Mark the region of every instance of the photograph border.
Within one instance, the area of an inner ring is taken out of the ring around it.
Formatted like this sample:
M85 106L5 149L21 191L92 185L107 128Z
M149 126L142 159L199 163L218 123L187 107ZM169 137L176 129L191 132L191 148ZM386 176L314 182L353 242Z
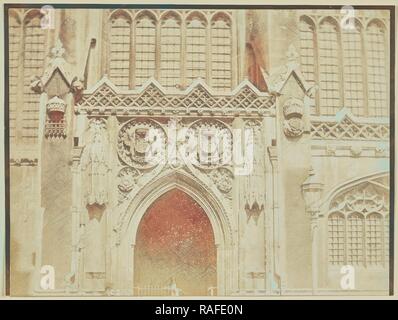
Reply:
M302 9L337 10L342 8L345 4L337 5L302 5L282 4L274 5L244 4L221 4L217 5L201 4L128 4L124 3L114 4L72 3L3 3L4 23L4 155L5 189L5 295L10 296L10 261L11 257L10 246L10 153L9 130L9 73L8 75L9 47L8 10L14 8L40 8L45 5L50 5L56 9L143 9L147 8L154 9L190 9L194 8L201 9L225 9L242 10L246 9L267 10ZM390 14L390 41L389 45L390 78L390 141L389 167L390 199L389 231L390 241L389 252L390 256L389 263L389 295L394 296L394 274L395 258L394 254L395 246L394 228L395 202L395 172L394 168L395 158L395 54L395 13L396 7L393 5L358 5L352 4L353 9L366 10L388 10Z

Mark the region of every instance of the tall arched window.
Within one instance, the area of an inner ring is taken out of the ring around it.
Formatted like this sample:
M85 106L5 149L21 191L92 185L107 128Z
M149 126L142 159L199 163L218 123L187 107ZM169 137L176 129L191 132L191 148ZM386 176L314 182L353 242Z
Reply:
M114 84L123 89L128 89L130 82L130 58L131 36L131 21L126 15L118 14L111 18L110 35L110 40L109 75Z
M347 261L349 264L356 265L363 264L364 260L364 254L363 250L364 246L363 239L363 227L364 229L363 216L360 214L355 212L348 215L347 220Z
M388 106L389 106L387 94L387 84L386 75L387 71L386 46L386 32L382 23L376 20L369 24L366 31L367 43L367 54L368 76L368 101L369 115L374 116L387 116L389 113Z
M212 87L221 91L231 89L233 82L233 70L232 55L233 44L232 19L229 12L219 12L215 13L197 11L189 12L171 11L131 10L126 9L113 12L109 20L108 55L109 66L108 74L114 84L124 89L142 86L149 78L155 78L167 89L182 89L189 85L197 78L202 78Z
M186 35L186 77L188 85L195 79L199 77L206 80L206 22L199 17L194 16L192 19L188 20L187 24Z
M359 19L355 21L353 29L340 29L337 21L331 17L325 17L317 24L308 16L304 15L299 18L299 29L301 65L303 73L307 80L316 82L319 86L319 110L321 115L334 115L343 107L350 109L353 114L359 116L370 116L375 117L388 116L389 112L388 93L388 71L387 67L388 57L387 30L383 22L378 19L374 19L368 23L367 27L363 27Z
M355 22L355 30L342 30L343 59L344 91L344 106L349 108L353 114L360 116L364 115L365 108L364 103L364 68L363 49L362 28L358 22Z
M342 107L340 94L340 47L338 29L337 23L333 19L326 18L321 23L319 29L319 58L320 96L320 108L322 114L333 115Z
M163 86L170 88L175 88L181 84L181 23L174 15L170 15L161 21L160 57L160 81Z
M18 87L19 65L19 55L21 42L22 30L21 25L16 16L10 15L9 20L9 121L10 131L9 129L10 139L16 136L17 101Z
M136 32L135 45L136 62L135 69L135 85L140 86L151 77L155 77L156 65L156 23L155 19L148 15L144 15L137 18L136 26L135 31Z
M39 118L39 99L38 95L31 91L29 84L32 76L42 74L45 55L46 42L44 29L40 26L40 18L39 13L36 14L28 15L24 22L24 47L23 51L24 87L24 100L22 116L22 137L31 141L37 141Z
M328 224L328 249L329 263L333 265L341 265L345 264L365 266L384 266L388 265L389 257L389 249L388 206L388 190L380 185L380 180L376 179L374 185L372 181L368 182L363 182L352 188L337 195L332 201L330 207L330 211L327 222Z
M315 81L316 64L315 41L315 27L313 23L310 18L304 16L300 18L299 26L300 42L301 69L308 82L314 83Z
M232 82L232 62L231 64L232 46L231 23L228 18L222 15L218 15L213 20L211 24L211 76L212 80L211 81L212 87L219 89L227 89L231 88Z
M334 265L339 265L344 263L345 259L345 219L343 215L339 213L334 213L329 216L328 221L328 242L329 262Z

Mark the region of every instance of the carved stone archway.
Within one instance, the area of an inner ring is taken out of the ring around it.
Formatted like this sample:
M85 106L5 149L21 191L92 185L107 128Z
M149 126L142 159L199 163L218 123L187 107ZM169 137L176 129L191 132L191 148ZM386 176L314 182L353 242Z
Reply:
M119 294L133 294L134 280L134 253L137 234L140 222L150 206L161 196L167 192L174 189L179 189L189 196L201 206L208 217L214 233L214 237L217 253L217 291L218 295L230 294L233 284L237 282L238 271L236 267L237 263L236 259L237 255L233 250L234 246L233 231L227 211L223 205L211 192L203 183L181 170L171 170L164 173L158 178L141 189L131 202L127 208L125 217L120 232L120 241L111 259L113 287Z

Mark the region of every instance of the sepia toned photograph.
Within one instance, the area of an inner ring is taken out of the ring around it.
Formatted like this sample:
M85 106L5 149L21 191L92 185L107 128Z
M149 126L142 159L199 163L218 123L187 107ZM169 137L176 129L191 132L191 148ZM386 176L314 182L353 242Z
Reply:
M11 297L183 297L387 296L393 294L393 197L391 193L391 126L394 120L394 70L392 66L395 33L395 8L350 6L320 7L185 5L72 5L8 4L4 6L6 170L7 259L8 293Z

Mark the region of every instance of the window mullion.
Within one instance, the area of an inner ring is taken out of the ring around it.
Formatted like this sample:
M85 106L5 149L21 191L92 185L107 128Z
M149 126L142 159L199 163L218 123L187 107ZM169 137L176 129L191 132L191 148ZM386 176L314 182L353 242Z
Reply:
M319 30L319 26L314 26L314 31L313 29L314 35L314 65L315 63L314 69L314 73L315 83L318 87L319 89L320 79L320 61L319 46L317 30ZM315 101L316 107L315 105L316 110L315 111L317 115L320 115L320 97L319 90L316 90L315 95Z
M238 84L238 66L237 45L238 47L237 41L237 37L233 35L236 34L235 25L234 20L233 18L230 22L230 51L231 49L230 55L230 59L231 79L231 83L230 88L235 88Z
M368 263L368 251L367 240L368 224L367 226L368 217L364 217L364 222L363 231L364 229L363 243L364 259L363 261L364 267L367 267Z
M23 22L20 24L18 36L19 37L18 56L18 63L17 70L18 74L17 79L18 79L17 84L17 93L23 92L23 88L24 70L23 66L24 62L24 45L25 31ZM16 94L16 100L17 104L15 112L15 137L18 144L21 140L22 136L22 110L23 100L24 100L23 95Z
M385 99L388 106L384 106L384 109L387 109L387 116L389 113L389 100L391 87L390 82L390 68L386 67L390 65L390 47L389 34L389 30L386 28L383 33L384 39L383 43L384 45L384 67L386 86L386 95Z
M187 23L185 16L180 23L180 32L181 36L180 47L180 71L181 69L180 76L180 81L182 88L186 88L188 82L187 79L187 73L186 69L187 61L187 39L186 35Z
M155 79L159 81L160 81L160 72L161 64L161 27L162 21L157 21L156 24L155 28L156 32L155 37Z
M346 266L348 263L348 231L347 220L347 216L348 215L344 214L344 248L344 262Z
M381 244L382 248L381 249L381 253L382 265L385 266L386 257L385 250L386 252L385 239L385 218L386 217L382 216L381 223L380 232L381 230L381 237L382 239Z
M211 23L213 23L209 21L206 26L206 72L206 82L210 87L212 84L212 79L211 72L212 68L211 49Z
M130 27L130 60L129 64L130 68L130 88L135 88L135 83L136 83L135 79L136 69L136 54L135 50L136 46L135 44L136 30L136 23L135 19L131 22Z
M338 64L339 84L339 98L340 104L339 109L341 109L341 107L346 107L345 98L344 77L343 72L344 74L344 60L342 38L342 33L343 31L336 26L336 30L337 38L338 39L337 43L338 49L337 47L338 53Z
M362 48L362 52L363 74L363 88L364 116L369 116L368 89L368 41L366 31L364 28L361 28Z
M103 25L101 31L102 37L104 44L106 44L101 47L101 71L102 75L109 74L108 70L109 70L108 66L110 45L109 34L110 25L109 20L109 14L108 10L104 10L102 14Z

